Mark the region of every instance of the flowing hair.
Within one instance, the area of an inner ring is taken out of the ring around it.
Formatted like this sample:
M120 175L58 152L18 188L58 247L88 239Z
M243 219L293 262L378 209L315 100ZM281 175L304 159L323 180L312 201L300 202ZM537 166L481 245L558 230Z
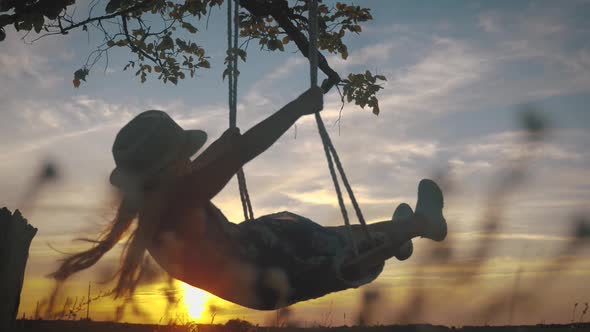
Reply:
M157 222L148 222L144 219L153 219L144 214L129 198L123 197L115 217L103 231L97 240L82 239L95 244L92 248L65 258L58 269L50 275L59 283L63 282L72 275L92 266L118 243L127 232L135 219L138 219L138 225L126 243L121 257L121 265L113 278L119 277L113 292L114 298L132 296L141 277L146 250L155 231Z

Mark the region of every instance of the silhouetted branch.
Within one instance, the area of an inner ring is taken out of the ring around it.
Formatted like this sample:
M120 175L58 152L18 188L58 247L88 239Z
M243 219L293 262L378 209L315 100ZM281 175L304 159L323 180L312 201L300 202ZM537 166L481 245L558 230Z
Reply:
M255 0L257 1L240 0L240 5L251 13L256 16L271 16L295 43L302 54L307 58L309 53L309 39L303 34L299 28L295 26L289 17L289 7L288 2L283 0L277 1ZM332 87L341 81L340 76L329 65L325 57L318 51L318 66L321 71L325 73L329 78L322 83L322 88L324 92L328 92Z
M154 1L152 0L148 0L146 1L140 2L135 5L123 10L118 11L110 14L94 17L90 17L85 20L75 23L69 19L65 20L70 24L67 26L63 26L61 20L65 18L65 15L58 17L58 26L62 34L67 34L71 30L96 22L106 20L120 16L125 16L130 13L148 6Z

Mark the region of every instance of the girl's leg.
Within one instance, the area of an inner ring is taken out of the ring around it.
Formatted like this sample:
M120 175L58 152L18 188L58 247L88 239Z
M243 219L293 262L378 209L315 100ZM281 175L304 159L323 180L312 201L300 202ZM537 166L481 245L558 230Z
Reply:
M406 219L395 222L389 220L372 223L367 225L369 232L373 234L383 234L387 236L388 240L387 246L392 247L391 255L387 259L394 256L398 253L397 249L406 242L410 241L412 238L420 236L425 233L424 230L427 226L426 220L420 216L413 216ZM351 225L352 236L356 244L368 241L366 235L361 225ZM332 226L328 228L340 234L345 238L349 238L349 232L346 226ZM393 243L399 243L400 245L396 247Z
M387 234L388 242L375 248L371 249L350 261L347 265L356 268L368 268L394 256L399 252L399 248L405 243L413 238L418 236L430 239L436 241L442 241L446 237L447 227L442 211L444 205L442 192L436 183L431 180L422 180L419 185L418 190L418 198L414 215L410 217L401 219L395 222L389 221L385 221L374 223L367 225L370 232L377 232ZM367 239L360 225L352 225L352 230L355 241L363 240ZM345 226L333 227L335 231L342 233L347 231Z

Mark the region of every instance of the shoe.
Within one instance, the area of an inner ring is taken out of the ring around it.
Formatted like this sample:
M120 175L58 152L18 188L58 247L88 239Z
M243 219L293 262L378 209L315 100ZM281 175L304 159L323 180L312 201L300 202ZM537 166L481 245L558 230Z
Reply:
M409 205L405 203L401 203L396 209L392 217L392 222L399 222L405 219L413 217L414 213ZM395 256L398 260L402 261L408 259L412 255L413 251L413 244L411 239L400 246Z
M428 179L424 179L420 181L418 188L418 197L414 215L424 216L427 220L427 225L423 237L436 241L440 241L444 240L447 234L447 226L446 221L442 213L444 203L442 191L434 181Z

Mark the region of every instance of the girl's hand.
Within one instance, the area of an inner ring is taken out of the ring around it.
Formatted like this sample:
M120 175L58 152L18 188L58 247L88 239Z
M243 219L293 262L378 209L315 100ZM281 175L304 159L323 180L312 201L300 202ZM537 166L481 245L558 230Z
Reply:
M312 87L299 96L295 101L297 110L299 111L301 115L306 115L315 113L321 111L323 108L323 90L319 87Z
M229 128L223 133L217 141L212 144L216 144L215 149L222 153L226 153L226 152L235 148L235 144L239 141L239 137L241 136L239 128Z
M222 134L221 139L225 142L230 142L235 138L241 136L240 131L240 129L236 127L237 128L230 128L228 129Z

